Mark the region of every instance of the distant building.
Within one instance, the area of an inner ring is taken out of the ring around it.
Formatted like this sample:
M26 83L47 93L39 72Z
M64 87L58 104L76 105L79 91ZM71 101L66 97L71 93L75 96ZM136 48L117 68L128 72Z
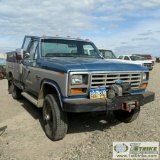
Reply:
M0 58L6 59L7 58L7 54L5 53L0 53Z

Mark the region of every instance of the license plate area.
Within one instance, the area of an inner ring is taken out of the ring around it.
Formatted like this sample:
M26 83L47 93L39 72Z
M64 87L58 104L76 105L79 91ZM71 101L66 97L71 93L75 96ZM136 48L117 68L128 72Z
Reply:
M90 89L90 99L94 99L105 98L107 97L106 92L107 91L106 88L97 88L95 89Z

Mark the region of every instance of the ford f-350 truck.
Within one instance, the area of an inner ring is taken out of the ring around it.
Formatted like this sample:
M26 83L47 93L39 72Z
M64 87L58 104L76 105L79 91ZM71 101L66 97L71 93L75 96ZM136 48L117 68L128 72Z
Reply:
M101 57L100 52L92 42L88 40L76 39L72 38L52 37L44 36L40 37L34 36L25 36L22 47L12 52L7 52L7 71L8 87L9 93L11 93L14 99L18 99L22 96L38 107L43 107L43 112L44 130L48 138L52 140L60 140L66 135L68 126L67 115L68 112L80 113L85 112L107 112L112 111L117 120L128 123L136 119L140 111L140 107L154 100L155 94L149 91L145 91L149 80L149 72L147 68L139 65L131 64L115 61L108 61ZM86 49L93 49L92 54L87 54Z

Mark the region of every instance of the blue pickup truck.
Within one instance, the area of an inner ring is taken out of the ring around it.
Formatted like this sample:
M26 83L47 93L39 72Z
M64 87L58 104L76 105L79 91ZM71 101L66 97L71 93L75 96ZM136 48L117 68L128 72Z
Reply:
M137 118L140 111L140 107L150 102L154 101L155 94L149 91L145 91L149 80L149 72L147 68L139 65L132 64L115 61L108 61L103 58L94 44L88 40L69 38L44 36L40 37L34 36L25 36L22 47L12 52L7 52L7 71L8 87L9 93L11 93L14 99L18 99L24 97L38 107L43 107L43 112L44 130L48 138L52 140L58 140L63 139L67 132L68 124L67 113L72 112L76 113L89 112L105 112L112 111L117 120L128 123L131 122ZM92 50L92 52L88 54L87 50Z

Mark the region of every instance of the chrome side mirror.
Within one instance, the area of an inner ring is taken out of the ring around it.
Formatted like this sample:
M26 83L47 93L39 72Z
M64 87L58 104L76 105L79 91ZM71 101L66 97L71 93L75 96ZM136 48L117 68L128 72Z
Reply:
M28 52L24 54L24 59L25 59L30 57L30 54Z
M16 54L17 60L22 60L30 57L30 54L24 50L20 48L19 48L15 50L17 51L16 52L17 56Z

